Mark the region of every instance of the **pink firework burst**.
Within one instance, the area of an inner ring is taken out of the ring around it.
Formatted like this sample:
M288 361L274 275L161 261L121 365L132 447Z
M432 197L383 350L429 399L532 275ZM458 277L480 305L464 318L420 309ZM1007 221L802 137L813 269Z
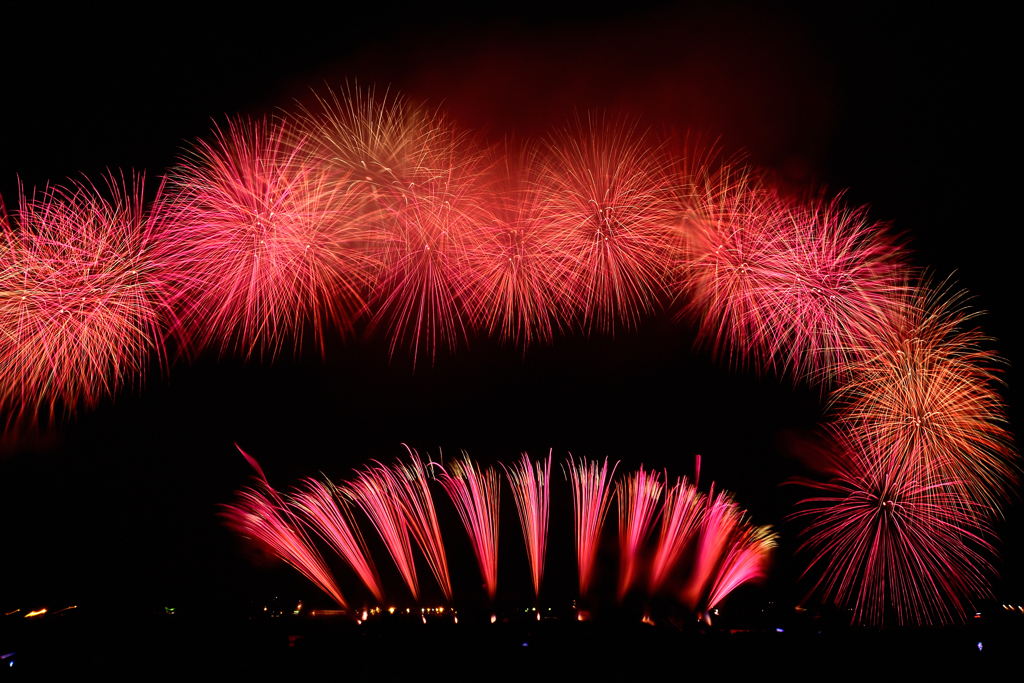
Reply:
M330 483L325 484L313 479L307 479L302 488L291 497L291 505L307 522L349 565L380 604L385 601L377 572L364 541L347 503Z
M417 452L407 447L411 460L410 464L398 464L384 472L389 482L391 492L403 512L407 527L423 553L447 600L451 603L452 595L445 550L428 483L427 471Z
M745 171L725 167L705 177L683 211L683 256L682 284L690 298L690 312L701 320L701 332L719 354L736 347L744 360L752 360L762 370L770 366L791 371L794 378L807 377L827 381L841 377L879 325L883 323L890 304L904 294L905 255L881 225L868 221L865 209L849 210L838 199L801 202L781 197L774 188Z
M468 286L466 259L484 214L485 196L479 183L481 156L465 136L439 112L412 106L403 101L348 89L320 100L320 111L306 112L305 127L319 146L321 165L345 180L351 192L360 197L362 213L374 228L374 238L366 244L372 261L378 265L373 301L376 311L371 326L387 326L392 351L406 345L414 351L414 362L422 346L434 354L439 346L453 347L464 337L465 293Z
M379 463L359 472L344 490L345 494L356 502L370 520L382 539L412 595L414 600L419 601L419 587L412 552L407 520L403 510L393 490L393 476L388 469Z
M543 195L542 218L551 225L553 244L573 275L562 284L566 291L563 300L580 302L584 327L612 331L617 324L634 325L642 314L655 309L672 261L668 249L670 213L666 199L663 154L630 124L590 119L549 140L538 180Z
M549 514L549 497L551 452L546 462L539 460L535 463L524 452L519 462L510 469L505 468L512 490L524 535L526 549L535 591L535 596L539 601L539 594L543 578Z
M659 591L678 563L683 553L699 529L706 504L704 496L684 477L677 480L673 486L666 488L661 516L662 520L656 552L652 566L649 583L649 592L652 596Z
M573 280L573 269L558 249L557 230L544 214L544 200L535 149L512 151L510 143L504 153L504 163L491 165L492 171L497 177L493 184L497 189L485 206L473 246L468 255L470 308L476 325L504 341L511 340L526 347L534 340L551 341L554 332L564 326L580 302L566 299L567 294L575 295L564 284Z
M129 184L111 177L107 180L108 198L91 185L80 184L67 188L53 188L32 199L22 196L13 226L3 225L0 239L0 364L4 369L0 387L0 407L8 411L11 419L35 421L42 410L53 420L58 405L72 413L80 402L90 407L134 377L141 377L150 354L163 358L160 314L165 314L166 290L153 257L153 220L143 208L141 177Z
M297 349L305 323L311 323L319 340L325 319L347 331L364 306L362 294L368 279L368 255L364 247L367 237L359 211L359 202L344 181L318 165L312 154L313 144L296 133L286 121L260 122L231 120L226 131L217 129L211 141L199 141L191 153L168 177L177 197L168 215L163 247L179 292L178 301L192 341L198 346L217 345L223 350L233 341L247 356L257 349L274 355L286 337L292 336Z
M609 474L607 456L600 468L597 461L588 461L583 457L578 464L570 457L567 470L572 489L574 510L575 542L579 575L579 592L581 598L586 596L591 582L594 564L601 535L611 498L611 484L618 462L613 467Z
M866 432L877 446L872 452L887 461L886 469L910 469L909 480L920 483L939 481L958 488L964 500L979 502L994 512L1010 496L1018 480L1017 459L1007 427L1006 409L997 391L999 358L984 346L987 339L972 324L975 314L965 306L963 296L932 289L926 284L910 292L890 309L888 324L879 327L851 373L850 380L839 387L834 394L835 424L845 431Z
M470 539L489 598L493 602L495 598L497 585L498 535L499 524L500 480L496 468L490 467L485 470L471 461L467 454L462 459L453 461L447 470L441 467L440 480L455 506Z
M822 494L805 500L795 517L811 519L802 547L814 553L808 572L819 570L822 574L815 587L840 606L853 608L852 621L880 625L893 616L899 624L932 624L962 621L971 609L970 598L988 596L989 563L985 558L993 555L984 513L963 498L960 484L938 477L943 468L933 470L929 479L917 479L918 474L930 474L914 464L892 459L885 442L869 431L854 432L834 432L835 445L831 480L825 483L804 482Z
M346 601L338 588L330 571L302 527L298 519L278 493L269 485L255 461L242 451L243 455L252 463L259 473L258 488L239 491L235 505L226 505L222 514L228 525L244 536L255 539L265 544L279 557L306 577L326 593L343 609L349 609Z
M642 466L640 470L629 475L623 480L616 483L616 497L618 502L619 522L620 565L617 598L621 602L634 581L640 553L651 531L658 509L658 503L664 485L657 472L645 472Z

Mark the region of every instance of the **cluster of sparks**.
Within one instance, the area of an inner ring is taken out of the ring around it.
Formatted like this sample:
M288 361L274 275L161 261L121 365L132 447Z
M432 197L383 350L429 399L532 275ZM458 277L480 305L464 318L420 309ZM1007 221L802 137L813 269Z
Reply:
M381 605L386 601L380 579L351 509L353 499L385 544L414 601L422 594L414 569L413 538L449 604L453 603L444 543L434 510L430 481L439 481L459 515L476 556L487 597L493 605L498 587L498 528L501 480L497 469L473 462L467 454L447 464L424 462L411 448L409 463L379 464L355 472L352 480L341 485L309 479L285 497L270 487L256 462L242 452L258 472L257 487L240 490L235 503L224 506L223 518L241 535L262 542L331 597L343 609L350 608L313 540L316 536L345 561ZM647 595L669 594L685 607L705 615L738 585L763 578L777 540L770 527L755 527L726 493L704 495L684 478L666 489L663 474L640 469L613 483L617 463L609 474L607 460L602 464L569 458L563 470L572 487L581 598L586 598L594 569L594 561L611 496L618 498L620 514L620 564L617 599L621 603L634 583L644 583ZM520 517L529 568L539 602L548 534L551 456L533 462L525 452L519 461L504 469ZM647 539L658 519L662 520L653 568L646 582L640 581Z
M908 255L885 228L836 198L787 196L761 173L669 139L658 139L620 120L589 118L539 141L486 148L439 111L352 89L321 98L315 106L269 122L237 119L194 146L163 182L155 200L144 206L141 181L108 180L106 190L80 183L22 197L12 213L0 211L0 409L9 425L91 407L141 376L151 360L214 350L272 357L289 341L298 348L304 330L385 333L392 350L409 349L415 359L464 344L471 334L491 334L524 347L574 329L611 333L670 306L695 322L706 345L720 358L813 383L828 395L833 459L832 496L809 499L811 565L825 569L825 594L870 622L894 611L902 622L940 622L962 617L971 598L985 594L986 555L972 549L1018 484L1018 465L997 385L999 365L960 295L933 285L908 266ZM448 596L447 570L421 464L408 471L370 467L345 489L380 532L411 589L417 584L408 531ZM881 482L903 502L880 498L875 526L927 562L905 562L899 583L883 578L891 568L865 536L859 543L832 544L820 524L859 528L859 501L875 495ZM593 509L577 526L581 593L587 589L594 530L604 519L608 497L604 469L574 475L574 496ZM525 530L544 528L546 483L523 462L513 491ZM651 529L640 481L619 493L624 548L639 542ZM959 559L943 567L961 580L938 581L936 534L908 534L914 523L884 523L912 511L917 523L944 528L943 544ZM482 569L490 554L487 510L465 507L459 511L475 525ZM694 526L679 487L667 490L680 530ZM541 533L531 550L535 589L540 590L544 551ZM493 480L461 469L446 480L454 487ZM359 539L338 537L339 548L359 548ZM659 577L677 550L665 550ZM370 581L372 565L355 570ZM953 516L937 513L939 499Z

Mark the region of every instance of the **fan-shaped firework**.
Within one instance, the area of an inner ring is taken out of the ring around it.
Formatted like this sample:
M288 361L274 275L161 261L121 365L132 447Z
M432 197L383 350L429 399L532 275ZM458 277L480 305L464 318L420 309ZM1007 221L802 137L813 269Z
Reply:
M327 594L343 609L349 608L330 571L308 537L302 529L299 521L280 496L266 481L254 460L243 452L246 458L255 465L260 474L260 490L250 488L239 492L236 504L226 506L222 514L228 523L244 536L254 538L268 545L276 555L300 572Z
M637 569L638 556L650 533L658 508L658 502L664 485L656 472L647 472L641 467L639 471L632 473L616 484L616 497L618 502L619 520L620 568L617 596L622 601L634 580Z
M481 155L473 150L464 136L439 113L411 106L401 100L348 91L341 99L335 93L320 101L320 112L306 112L305 127L319 146L322 163L363 200L362 210L377 230L374 238L367 246L374 262L380 262L374 299L376 310L373 325L387 324L392 350L407 343L417 356L422 344L433 353L439 345L453 346L466 334L463 327L466 254L475 237L484 198L476 183Z
M141 178L129 185L112 178L108 181L109 199L89 185L50 189L33 199L22 197L13 228L5 225L0 236L0 406L7 409L15 420L22 416L35 421L41 408L53 417L58 404L71 413L80 402L90 407L133 377L141 376L149 354L163 355L159 316L163 312L165 289L152 259L153 221L143 208Z
M171 272L179 291L179 304L189 324L190 337L201 346L212 344L225 348L233 339L247 356L256 348L274 354L286 336L293 335L298 346L304 322L312 322L318 338L325 318L347 330L364 305L360 293L365 288L369 255L364 250L365 233L359 212L359 198L350 193L346 184L312 161L309 141L293 134L287 122L263 122L231 121L226 131L216 130L212 142L200 141L187 159L171 171L170 180L176 196L163 249L174 266Z
M1006 410L995 388L998 358L984 347L985 337L970 325L975 314L966 309L962 296L931 290L927 285L910 293L892 307L888 324L879 327L848 381L835 393L836 423L849 430L869 433L874 447L870 454L886 460L886 470L909 470L908 479L921 484L938 481L957 488L965 500L981 502L994 510L1008 497L1017 477L1010 435L1006 428Z
M650 573L649 592L653 595L659 591L679 561L684 551L700 525L705 505L704 496L685 477L677 480L676 484L666 488L661 516L662 520L656 552Z
M578 464L570 457L568 468L568 475L572 488L574 511L575 543L579 575L579 592L581 597L586 597L590 584L601 533L605 520L611 498L611 484L618 463L608 472L608 459L598 468L598 461L588 461L584 457Z
M325 484L313 479L308 479L303 488L292 496L291 504L306 520L312 527L349 565L379 602L384 602L383 593L378 575L363 538L346 503L336 495L333 485Z
M419 601L419 589L406 517L392 490L392 478L388 469L379 464L357 473L355 478L342 490L360 506L378 532L394 561L414 600Z
M665 181L661 150L651 147L632 125L591 120L549 141L539 180L545 197L541 216L552 226L554 245L573 275L562 284L568 290L563 299L580 301L584 325L610 332L619 322L629 326L655 307L672 260L667 250L669 214L663 187Z
M837 604L853 608L852 621L879 624L894 616L899 624L943 623L964 619L972 599L988 595L986 575L991 571L985 556L993 552L986 539L989 532L982 513L962 497L959 483L940 478L948 469L936 466L931 472L889 456L886 442L869 432L837 433L832 480L825 483L806 482L823 494L803 501L805 508L795 515L812 519L803 547L814 552L811 568L823 572L816 586Z
M538 600L544 571L549 513L549 496L551 453L546 462L537 460L536 465L525 452L518 463L506 471L522 526L535 594Z
M427 472L416 450L409 449L411 464L398 464L385 472L393 495L401 508L408 528L424 555L447 600L451 602L451 588L445 551L427 479Z
M470 460L467 455L463 459L452 462L448 469L451 473L443 469L440 480L456 508L468 535L490 600L494 600L497 587L498 534L499 524L500 480L497 472L492 466L484 470Z

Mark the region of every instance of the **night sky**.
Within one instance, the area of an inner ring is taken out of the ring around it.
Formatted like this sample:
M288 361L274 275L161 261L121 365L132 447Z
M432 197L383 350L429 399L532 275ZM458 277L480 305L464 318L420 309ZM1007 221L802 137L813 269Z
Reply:
M246 9L165 13L146 4L130 13L9 9L0 14L0 194L10 212L19 192L85 176L97 184L107 169L146 171L150 194L188 144L231 116L267 117L346 83L386 89L449 111L455 120L489 140L545 136L578 113L609 111L638 117L644 129L690 131L776 174L790 188L823 187L887 222L911 247L916 263L970 291L983 328L1008 363L1004 377L1012 431L1017 423L1020 349L1016 252L1009 241L1019 228L1017 71L1008 15L921 16L896 10L767 8L750 3L686 4L638 2L627 10L545 9L446 11L390 3L312 11L287 2L270 15ZM511 463L520 454L600 457L690 475L695 453L702 456L701 482L732 490L756 523L778 525L782 535L773 577L752 599L800 600L810 586L796 581L805 561L795 555L799 525L783 521L803 492L783 482L806 471L789 453L794 442L813 434L826 412L821 391L712 360L673 308L613 337L575 333L524 351L482 337L416 367L402 350L389 359L386 340L327 333L325 358L308 337L296 358L288 347L273 361L209 353L189 362L153 363L144 380L41 434L6 439L0 459L0 608L111 601L131 605L238 605L282 591L326 603L298 574L252 550L221 525L216 513L252 475L233 443L255 455L278 490L321 473L338 480L373 457L389 462L404 454L403 442L434 458L465 450L479 461ZM547 585L552 599L571 598L575 578L569 489L556 469ZM1002 526L995 601L1021 603L1024 581L1019 500ZM504 489L499 592L526 593L530 580L510 492ZM447 501L439 501L456 585L478 582L465 538ZM374 556L390 594L404 595L397 573L380 547ZM361 595L351 574L337 571L343 593ZM429 599L435 589L424 562L420 578Z

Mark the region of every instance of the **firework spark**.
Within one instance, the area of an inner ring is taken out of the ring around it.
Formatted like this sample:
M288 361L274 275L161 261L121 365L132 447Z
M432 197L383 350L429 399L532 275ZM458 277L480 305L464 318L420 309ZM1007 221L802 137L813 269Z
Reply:
M519 462L510 469L505 468L521 522L536 597L539 602L539 594L543 578L549 514L549 495L551 456L550 452L546 462L539 460L534 463L525 452Z
M291 504L323 539L344 559L380 603L384 602L383 592L378 575L363 538L352 516L349 506L330 483L326 484L313 479L308 479L302 488L291 497Z
M129 185L112 177L107 180L110 198L103 197L95 187L81 184L66 188L53 188L31 199L22 196L13 226L3 225L0 231L0 369L0 404L17 420L23 417L34 422L43 410L52 421L59 404L69 414L81 403L92 407L104 396L112 396L123 383L141 375L151 353L163 358L161 314L165 314L166 290L152 255L153 215L143 209L141 177ZM172 325L173 317L164 317L165 324ZM155 208L163 202L158 195Z
M442 468L440 480L456 508L469 537L486 587L489 599L494 602L497 586L498 535L499 524L500 480L496 468L490 467L485 470L474 464L466 454L462 461L456 460L448 468L451 472Z
M652 596L659 591L676 566L690 541L696 533L701 522L705 505L704 496L684 477L677 480L673 486L666 489L662 511L662 523L649 581L649 592Z
M883 624L888 616L903 624L929 624L962 621L971 608L970 599L989 595L987 578L992 569L985 556L993 556L985 514L963 498L958 483L934 476L948 468L934 468L930 481L915 478L923 472L915 464L902 464L886 453L887 444L871 432L849 433L834 432L833 478L826 483L804 482L823 494L806 500L796 517L811 519L802 548L815 554L807 572L820 568L823 574L814 586L839 605L852 607L854 623Z
M616 497L618 502L619 522L620 567L617 597L621 603L635 579L640 552L650 533L658 509L657 505L664 487L657 472L645 472L642 466L640 470L629 475L623 480L616 483Z
M349 608L324 561L305 532L296 516L278 493L269 484L253 458L239 449L259 472L258 489L251 488L238 492L237 502L233 505L226 505L223 515L227 523L244 536L257 539L270 547L275 554L305 576L327 594L343 609Z
M609 474L608 469L608 458L599 468L597 461L588 461L583 457L578 464L570 457L567 473L572 487L575 527L575 542L579 575L579 592L581 598L586 596L590 585L601 533L611 499L611 484L618 462L613 467Z

